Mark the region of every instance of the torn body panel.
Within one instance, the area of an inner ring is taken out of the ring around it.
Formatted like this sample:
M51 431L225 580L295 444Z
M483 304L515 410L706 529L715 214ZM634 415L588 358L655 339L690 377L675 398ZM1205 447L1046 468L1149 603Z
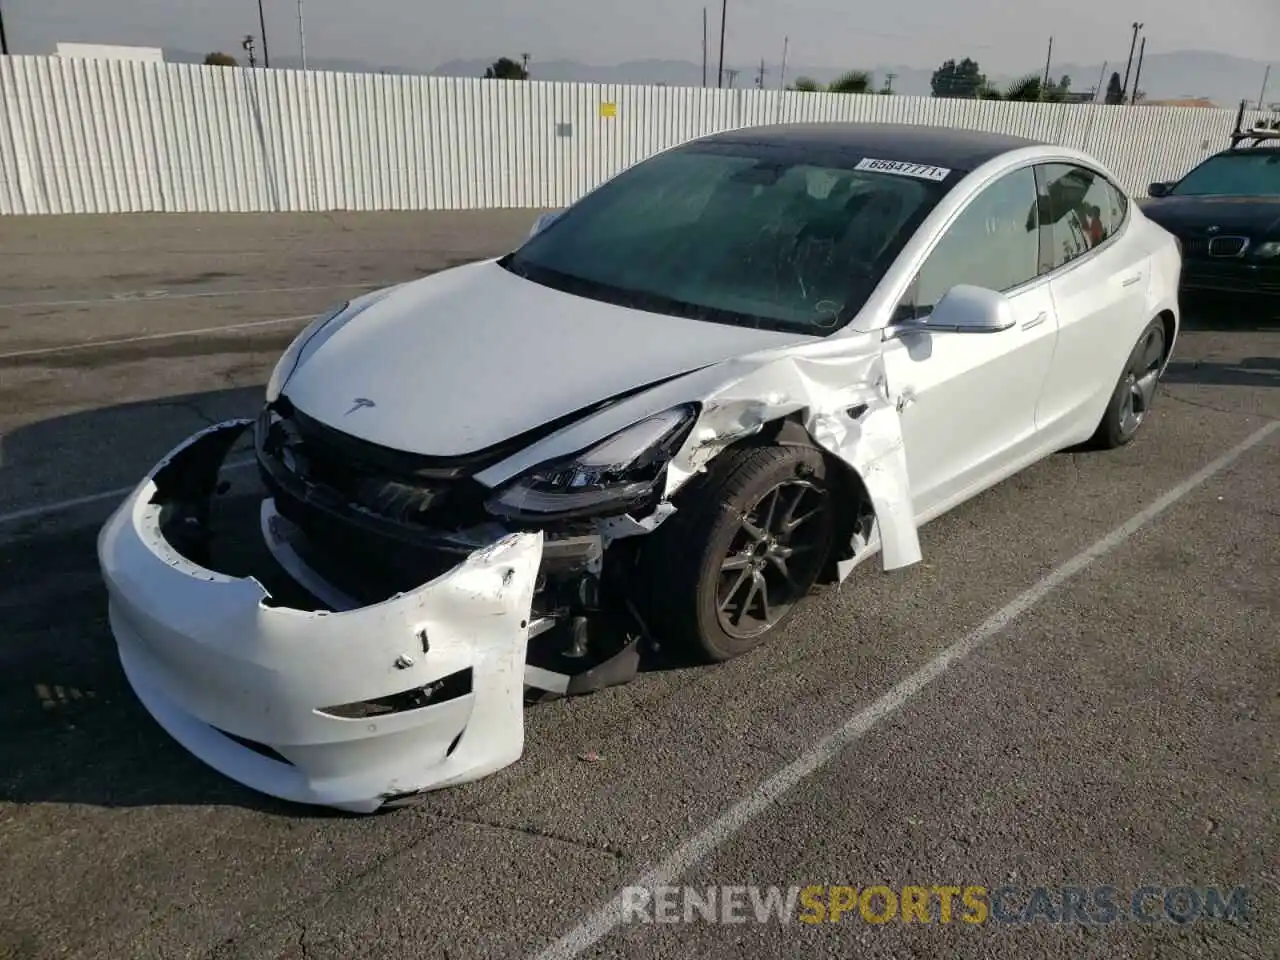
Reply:
M917 563L921 557L897 397L885 376L881 333L850 332L830 339L753 353L711 365L625 399L549 435L541 441L477 472L475 478L488 487L497 487L539 463L573 454L610 434L681 403L697 400L702 408L694 428L668 468L662 503L648 516L626 516L601 520L599 530L609 540L652 532L672 511L671 500L683 485L725 449L764 431L768 425L787 417L797 418L814 442L857 473L874 507L878 545L886 571ZM841 578L877 547L855 544L855 562L840 565Z
M232 577L199 565L174 546L191 542L180 531L198 520L207 505L189 500L192 493L212 490L223 454L250 421L237 421L208 428L181 445L156 467L104 526L97 547L110 602L110 621L127 679L149 712L178 742L215 769L255 789L281 798L365 812L377 809L387 798L475 780L515 762L523 751L523 685L530 608L542 552L542 535L536 532L511 534L470 553L458 566L421 587L369 606L335 612L280 607L256 577ZM269 520L263 525L282 536L286 526Z
M877 337L845 338L840 353L827 356L788 355L777 359L746 359L733 362L745 368L740 376L704 400L702 415L684 448L671 465L667 482L668 498L724 449L763 430L768 423L795 416L813 442L848 465L862 481L875 515L877 537L885 570L897 569L919 562L921 555L897 403L889 391ZM868 554L870 543L854 544L854 562L840 565L841 580Z

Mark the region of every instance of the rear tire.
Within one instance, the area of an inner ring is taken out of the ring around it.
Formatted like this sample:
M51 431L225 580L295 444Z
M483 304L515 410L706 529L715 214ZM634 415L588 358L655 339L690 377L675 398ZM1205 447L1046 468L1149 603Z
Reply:
M811 590L825 564L832 545L836 507L824 456L816 449L804 447L749 447L723 453L704 475L692 479L677 499L677 512L653 533L644 547L641 574L648 586L647 611L658 640L704 661L723 662L756 648L781 629Z
M1147 420L1155 395L1166 354L1166 335L1163 321L1158 318L1150 323L1139 338L1128 359L1099 425L1088 445L1095 449L1116 449L1129 443Z

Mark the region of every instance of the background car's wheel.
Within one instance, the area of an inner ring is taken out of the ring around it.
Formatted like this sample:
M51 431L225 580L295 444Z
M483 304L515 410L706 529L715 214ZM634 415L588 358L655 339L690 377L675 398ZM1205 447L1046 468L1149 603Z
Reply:
M1090 442L1090 446L1100 449L1113 449L1127 444L1146 420L1152 406L1166 352L1166 337L1163 321L1157 318L1150 323L1138 340L1127 362L1096 432Z
M645 546L643 573L649 585L648 612L658 640L705 660L725 661L757 647L787 621L818 578L831 548L836 510L823 456L818 450L800 447L754 447L723 453L705 474L692 480L679 497L677 512L656 531Z

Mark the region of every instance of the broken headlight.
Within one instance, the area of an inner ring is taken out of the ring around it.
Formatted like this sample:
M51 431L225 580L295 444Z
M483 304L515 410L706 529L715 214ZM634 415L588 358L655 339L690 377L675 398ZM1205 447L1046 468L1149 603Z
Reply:
M499 489L485 506L491 513L510 519L533 521L623 513L648 505L659 497L669 462L687 436L699 412L696 404L676 407L625 428L581 453L534 467Z
M284 387L296 368L303 352L310 340L331 322L341 316L349 308L349 303L344 303L339 308L316 318L292 341L278 361L269 379L266 392L266 403L273 403L280 395Z

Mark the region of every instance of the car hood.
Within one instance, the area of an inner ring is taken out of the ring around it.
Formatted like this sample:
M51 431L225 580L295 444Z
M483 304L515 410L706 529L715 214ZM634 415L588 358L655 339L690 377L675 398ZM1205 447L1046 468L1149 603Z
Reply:
M338 430L387 447L430 456L454 456L482 450L613 397L734 357L816 339L790 333L757 330L633 310L563 293L513 275L491 260L451 269L392 289L369 303L306 351L282 392L298 410Z
M1257 238L1280 232L1280 197L1261 196L1257 197L1178 197L1174 196L1150 200L1142 205L1142 211L1147 217L1171 232L1197 234L1203 233L1208 227L1217 227L1220 235L1241 235Z

